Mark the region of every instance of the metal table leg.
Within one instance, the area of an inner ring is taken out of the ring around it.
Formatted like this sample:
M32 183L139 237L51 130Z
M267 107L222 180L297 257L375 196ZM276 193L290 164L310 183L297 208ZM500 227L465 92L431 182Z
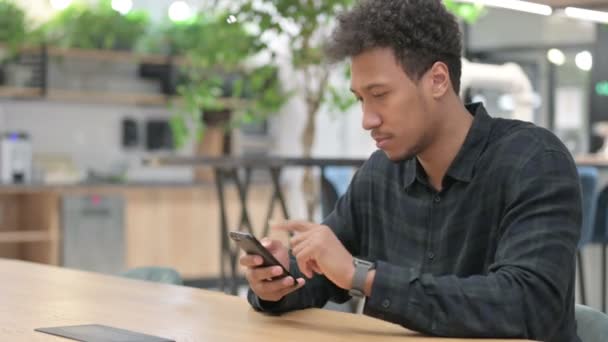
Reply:
M587 303L586 299L585 278L583 266L583 261L582 252L579 250L577 254L578 270L579 279L581 304L586 305Z
M278 201L282 211L283 217L288 220L289 216L285 199L284 198L280 184L280 176L282 169L279 167L273 167L269 169L271 175L271 179L273 184L273 193L269 204L267 213L263 232L263 236L268 236L270 227L269 221L273 214L276 202Z
M251 168L245 168L245 178L241 181L237 168L228 171L237 187L238 196L241 207L240 223L237 229L241 231L245 228L251 233L253 234L253 229L250 218L247 203L247 198L251 183ZM231 277L231 294L236 295L238 291L238 282L237 267L239 252L238 247L232 248L229 242L230 240L227 235L226 239L228 242L228 249ZM226 235L230 232L226 231Z
M607 288L606 279L606 269L607 245L606 243L602 243L602 260L601 265L602 289L601 293L602 297L602 312L606 313L606 286Z
M226 265L230 273L230 293L236 295L238 290L237 265L239 252L238 248L233 248L230 243L229 234L230 229L228 226L226 198L225 193L225 181L229 179L233 181L237 188L239 200L241 206L240 223L237 230L242 230L247 229L250 233L254 233L247 204L247 199L251 183L251 168L246 168L243 180L240 176L237 168L225 170L219 168L215 170L215 180L219 202L220 213L221 239L220 274L220 289L225 292L228 287ZM270 171L273 187L273 192L268 209L265 226L263 232L263 236L267 236L269 231L269 226L268 222L272 215L277 201L280 206L285 219L289 219L286 202L280 184L281 167L272 167Z
M282 170L279 166L275 168L271 168L272 182L273 180L274 190L276 195L278 199L281 206L282 212L285 219L289 219L289 216L285 199L281 188L280 181L280 175Z
M219 200L220 218L220 247L221 245L220 254L220 276L219 289L224 292L226 288L226 276L225 261L230 259L230 248L228 238L228 228L225 197L224 186L224 170L217 168L214 170L215 176L215 181L218 199Z
M225 180L232 180L235 184L237 188L238 196L241 207L241 213L239 226L235 227L240 231L247 229L250 233L254 233L250 218L247 205L247 199L251 182L251 168L245 168L245 176L243 180L240 179L238 169L232 168L226 170L216 169L216 181L218 198L220 203L221 249L220 289L225 292L229 286L231 294L236 295L238 291L238 285L237 266L239 251L237 247L233 248L230 242L229 233L231 229L228 226L227 209L225 191ZM228 284L226 273L226 265L230 273L229 285Z
M251 223L250 217L247 204L247 199L250 187L251 181L251 175L252 171L251 168L245 168L245 178L241 181L237 169L232 170L232 176L234 180L237 187L241 207L240 224L238 228L241 232L245 227L248 231L248 232L253 234L253 227Z

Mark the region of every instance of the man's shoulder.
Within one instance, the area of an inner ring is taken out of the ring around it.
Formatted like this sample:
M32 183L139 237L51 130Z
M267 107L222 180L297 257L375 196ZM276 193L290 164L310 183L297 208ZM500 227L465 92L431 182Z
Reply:
M486 152L499 158L504 158L515 157L523 162L540 154L557 152L569 157L570 153L566 147L557 136L547 129L537 126L532 123L515 120L503 119L493 119L492 128L489 135Z

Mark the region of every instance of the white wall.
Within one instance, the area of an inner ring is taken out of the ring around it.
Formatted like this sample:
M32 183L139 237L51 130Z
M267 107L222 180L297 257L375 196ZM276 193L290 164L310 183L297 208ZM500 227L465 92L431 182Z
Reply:
M580 44L591 43L595 41L595 25L588 21L570 19L561 15L543 16L502 9L489 8L486 15L481 17L478 22L471 26L470 37L470 48L477 49L510 46L541 46L553 44Z
M141 157L153 155L140 150L124 150L121 146L121 122L123 117L130 117L139 121L143 126L145 119L166 118L170 115L168 110L160 108L141 108L125 106L116 106L36 101L14 101L0 100L0 131L27 131L31 137L34 153L50 155L63 155L71 158L77 168L83 170L91 169L99 171L108 171L119 165L126 164L130 167L128 176L131 180L140 181L151 179L180 182L192 180L192 172L186 169L154 169L141 167ZM184 152L192 152L190 145Z

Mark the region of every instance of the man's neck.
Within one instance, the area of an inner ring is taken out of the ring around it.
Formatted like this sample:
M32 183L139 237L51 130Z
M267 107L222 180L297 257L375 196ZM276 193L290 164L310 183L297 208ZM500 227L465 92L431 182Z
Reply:
M461 149L472 125L473 117L458 99L455 99L446 104L446 108L445 117L436 134L433 143L417 156L417 158L424 169L430 183L437 191L441 191L443 187L442 182L447 171Z

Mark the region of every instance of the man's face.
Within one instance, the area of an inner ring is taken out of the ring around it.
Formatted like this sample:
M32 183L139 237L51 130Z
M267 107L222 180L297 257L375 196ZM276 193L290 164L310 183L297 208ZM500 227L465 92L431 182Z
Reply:
M408 77L397 60L392 50L388 48L376 48L365 52L352 58L351 72L352 74L351 89L361 102L363 113L362 127L370 132L372 137L377 142L377 147L385 152L389 159L396 161L408 159L418 154L428 146L433 137L433 132L438 120L431 114L432 102L432 97L423 77L419 81L415 82Z

